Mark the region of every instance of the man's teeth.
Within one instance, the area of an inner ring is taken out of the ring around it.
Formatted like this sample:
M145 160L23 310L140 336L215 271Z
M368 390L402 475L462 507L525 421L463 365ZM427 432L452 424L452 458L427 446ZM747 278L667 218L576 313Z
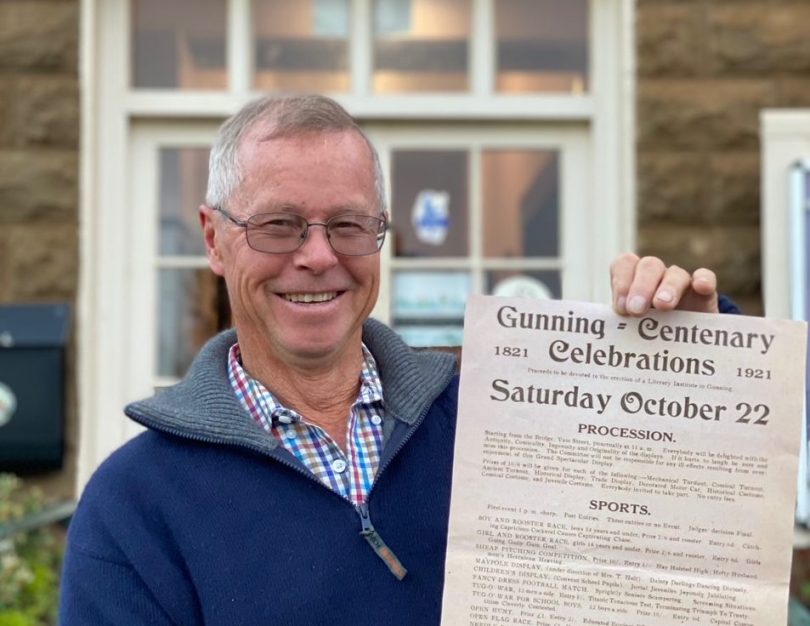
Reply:
M315 293L306 293L294 294L288 293L283 296L290 302L299 303L326 302L337 297L337 292L333 292Z

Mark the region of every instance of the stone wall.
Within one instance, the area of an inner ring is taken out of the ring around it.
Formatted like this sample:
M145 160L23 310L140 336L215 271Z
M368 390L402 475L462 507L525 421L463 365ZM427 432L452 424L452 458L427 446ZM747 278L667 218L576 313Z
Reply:
M0 0L0 303L39 302L67 302L74 306L74 329L78 266L79 86L78 80L79 0ZM52 494L66 497L73 495L76 437L75 348L71 347L68 361L69 375L66 471L38 477L38 481Z
M764 108L810 106L810 3L806 0L637 0L637 98L638 240L641 253L660 255L690 269L702 265L717 268L722 289L740 302L748 313L761 313L760 182L759 112Z

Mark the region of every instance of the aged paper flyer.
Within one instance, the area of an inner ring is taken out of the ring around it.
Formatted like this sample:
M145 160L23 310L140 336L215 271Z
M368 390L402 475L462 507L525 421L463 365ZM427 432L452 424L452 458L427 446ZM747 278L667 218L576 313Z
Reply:
M797 462L803 409L806 343L805 323L736 316L654 312L641 319L618 317L608 307L580 303L476 296L467 306L442 625L480 626L508 624L621 626L696 625L769 626L786 624Z

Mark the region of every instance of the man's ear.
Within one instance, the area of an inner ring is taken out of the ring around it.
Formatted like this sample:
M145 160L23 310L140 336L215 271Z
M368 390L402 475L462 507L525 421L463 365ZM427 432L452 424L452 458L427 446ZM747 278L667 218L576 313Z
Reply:
M215 226L215 209L204 204L199 207L199 217L203 233L209 267L217 275L224 276L224 267L221 250L221 243L219 239L219 235Z

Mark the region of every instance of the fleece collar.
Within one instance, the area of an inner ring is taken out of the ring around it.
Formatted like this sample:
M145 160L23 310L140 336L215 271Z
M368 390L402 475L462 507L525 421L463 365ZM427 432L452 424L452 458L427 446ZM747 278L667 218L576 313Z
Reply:
M205 345L193 362L186 376L178 384L160 391L150 398L130 404L124 409L127 416L149 428L200 441L245 446L261 452L272 452L279 446L276 440L265 433L242 407L235 395L228 380L227 365L228 350L237 340L236 331L228 330L216 336ZM394 419L409 426L417 422L449 383L456 370L455 358L449 354L433 352L416 352L406 345L396 333L382 323L369 319L363 326L363 340L377 362L382 383L386 410ZM390 433L393 424L385 429Z

